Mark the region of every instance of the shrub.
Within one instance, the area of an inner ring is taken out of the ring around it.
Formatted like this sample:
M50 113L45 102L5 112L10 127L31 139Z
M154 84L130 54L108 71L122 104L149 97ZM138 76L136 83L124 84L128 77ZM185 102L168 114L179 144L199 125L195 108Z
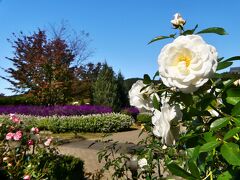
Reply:
M151 119L152 115L148 113L141 113L137 115L137 122L140 123L147 123L147 124L151 123Z
M24 121L20 118L14 114L10 114L10 119L6 115L5 118L0 120L0 178L3 179L70 179L84 179L83 166L83 161L80 160L71 156L60 155L57 149L51 145L52 140L51 136L45 139L41 138L38 127L33 126L27 127Z
M25 115L44 116L54 116L52 115L65 116L82 115L95 114L108 113L112 112L112 109L111 108L106 106L88 105L66 105L60 106L62 105L50 106L41 106L21 105L15 106L9 105L5 105L7 106L0 106L0 114L6 114L15 113Z
M109 113L105 114L97 114L93 115L77 116L51 116L47 117L27 116L21 116L21 117L25 122L28 126L37 126L41 129L49 130L55 133L64 132L105 132L107 133L121 131L129 129L133 121L132 117L124 114L116 113ZM2 118L6 119L6 116L2 116Z
M135 107L125 107L127 108L123 108L121 111L121 113L125 114L130 115L136 120L138 113L139 115L139 110Z

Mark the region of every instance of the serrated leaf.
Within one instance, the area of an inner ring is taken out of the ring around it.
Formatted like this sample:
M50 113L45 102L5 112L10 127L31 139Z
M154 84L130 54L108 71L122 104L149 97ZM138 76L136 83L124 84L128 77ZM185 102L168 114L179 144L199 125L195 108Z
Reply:
M231 114L233 116L240 116L240 102L238 102L233 108Z
M156 37L149 42L148 44L150 44L157 41L170 38L174 38L175 36L175 34L172 34L168 36L160 36Z
M188 179L194 179L196 178L185 170L181 168L181 167L174 163L171 163L167 165L168 168L172 173L173 174L177 176L178 176Z
M151 83L151 79L148 74L144 74L144 76L143 83L146 84L150 84Z
M207 152L212 150L217 147L221 144L220 142L215 140L216 141L211 141L207 143L200 147L200 152Z
M217 34L220 35L227 35L228 34L223 28L219 27L213 27L209 28L202 30L195 34L211 33Z
M228 180L233 179L233 178L229 171L226 171L224 172L220 175L218 176L217 180Z
M230 164L236 166L240 166L240 155L239 146L236 144L229 142L231 143L226 143L222 145L220 151L224 159Z
M232 65L233 63L234 62L223 61L221 62L219 62L217 67L217 71L220 70L224 69Z
M235 135L240 132L240 127L235 127L237 128L234 128L227 132L224 137L224 140L227 140Z
M220 118L216 120L212 123L211 124L210 126L211 130L217 130L221 128L226 126L229 122L231 119L230 117L223 117L225 118Z
M153 105L155 109L159 109L160 105L157 97L156 96L155 94L153 97Z
M188 166L191 173L193 175L197 178L200 179L200 174L198 168L194 162L195 161L191 161L191 159L188 163Z

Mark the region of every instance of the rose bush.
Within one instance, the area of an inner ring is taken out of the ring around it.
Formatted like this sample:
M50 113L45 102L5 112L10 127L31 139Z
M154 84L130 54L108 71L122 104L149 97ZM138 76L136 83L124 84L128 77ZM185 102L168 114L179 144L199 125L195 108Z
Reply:
M237 179L240 175L240 151L239 147L240 143L240 87L238 86L239 74L225 73L219 73L219 71L231 66L234 61L240 60L240 56L235 56L227 59L219 57L216 48L206 43L200 35L204 33L214 33L219 35L223 35L227 34L223 28L217 27L208 28L197 32L198 24L192 29L185 29L185 20L177 13L171 22L179 32L166 36L159 36L150 41L150 43L168 38L174 39L173 42L168 44L162 48L158 58L159 69L151 79L149 75L145 74L143 81L135 83L129 93L131 105L141 109L146 109L151 115L152 122L143 123L141 135L143 132L148 136L140 141L135 151L131 151L131 155L123 154L119 157L112 156L113 160L109 158L110 154L106 155L108 151L102 151L99 153L100 159L105 159L107 163L103 169L108 169L112 166L116 169L112 178L126 177L127 179L130 170L134 179L140 178L147 179L175 178L171 176L180 176L185 179L225 179ZM137 155L138 169L128 166L129 162L135 161ZM114 146L107 148L113 152L116 148L116 143ZM161 81L155 81L159 75Z
M36 127L30 127L25 124L18 116L14 114L10 114L9 119L1 121L0 128L0 179L24 179L28 180L33 179L50 179L58 177L65 179L72 177L73 172L75 177L83 178L83 162L79 159L75 159L72 157L65 156L60 158L57 150L52 144L52 138L50 137L46 139L41 137L39 133L39 129ZM60 166L56 163L62 164L62 171L65 167L65 172L61 174L62 173L57 172L58 170L57 166ZM73 163L71 167L67 167L69 163ZM67 159L67 162L66 162L62 159ZM76 171L80 172L76 175ZM79 167L76 169L77 165Z

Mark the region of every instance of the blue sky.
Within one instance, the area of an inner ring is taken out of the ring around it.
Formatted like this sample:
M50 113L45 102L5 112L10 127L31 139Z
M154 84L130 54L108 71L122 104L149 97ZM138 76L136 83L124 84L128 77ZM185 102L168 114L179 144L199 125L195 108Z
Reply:
M203 0L199 1L187 0L182 1L176 0L50 0L43 0L39 1L27 0L0 0L0 21L1 25L0 36L0 67L7 68L12 64L4 58L7 57L12 57L13 50L6 39L11 37L12 32L18 33L22 31L26 34L30 34L38 28L48 28L50 23L58 25L62 20L66 20L75 31L79 31L84 30L90 34L91 42L88 47L93 50L94 54L89 59L90 62L106 61L112 66L116 72L120 70L125 78L136 77L142 77L145 72L152 76L158 68L157 61L157 57L161 49L165 44L170 42L170 40L166 40L148 45L147 44L151 39L159 35L168 35L174 31L171 27L170 21L176 12L180 12L187 21L186 27L193 28L195 24L199 24L199 30L213 26L217 26L224 27L229 34L228 36L206 35L202 37L210 44L216 47L220 56L228 57L240 55L240 25L238 12L240 8L240 1L236 0L220 1L222 0ZM11 86L5 81L0 79L0 92L8 95L12 93L4 88ZM0 74L6 77L6 74L0 68ZM240 66L240 63L235 63L234 66Z

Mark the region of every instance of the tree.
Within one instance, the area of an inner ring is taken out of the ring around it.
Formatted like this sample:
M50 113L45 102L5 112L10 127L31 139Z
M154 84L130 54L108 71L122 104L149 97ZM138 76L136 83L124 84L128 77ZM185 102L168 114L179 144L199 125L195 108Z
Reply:
M127 106L129 106L128 92L126 88L124 80L124 76L121 73L120 71L117 76L117 94L118 100L117 107L116 107L118 111L122 110L120 109Z
M99 62L95 64L91 63L88 63L79 67L75 69L75 75L76 79L73 83L73 97L77 100L82 99L80 100L86 99L90 99L90 101L92 100L93 86L94 82L96 81L100 70L102 66L103 65Z
M117 99L117 83L114 71L113 70L111 67L109 67L107 63L104 63L98 75L96 82L94 83L93 90L93 100L94 104L101 105L109 106L115 108L115 104Z
M116 75L111 67L109 67L107 63L104 63L98 75L98 77L93 87L93 100L94 104L104 105L112 107L114 111L120 111L122 107L126 106L128 103L128 97L126 91L126 89L124 83L124 78L122 74L118 72L118 75Z
M74 78L74 72L76 67L70 65L75 61L76 55L65 40L58 37L52 39L48 39L45 31L39 29L38 32L34 32L33 35L27 36L22 33L18 36L14 34L15 41L8 40L14 49L14 58L6 58L13 62L13 67L4 70L11 75L8 77L1 77L10 82L13 86L13 88L8 88L16 92L21 93L25 93L34 98L41 104L47 104L51 105L59 103L66 103L71 96L72 82Z

